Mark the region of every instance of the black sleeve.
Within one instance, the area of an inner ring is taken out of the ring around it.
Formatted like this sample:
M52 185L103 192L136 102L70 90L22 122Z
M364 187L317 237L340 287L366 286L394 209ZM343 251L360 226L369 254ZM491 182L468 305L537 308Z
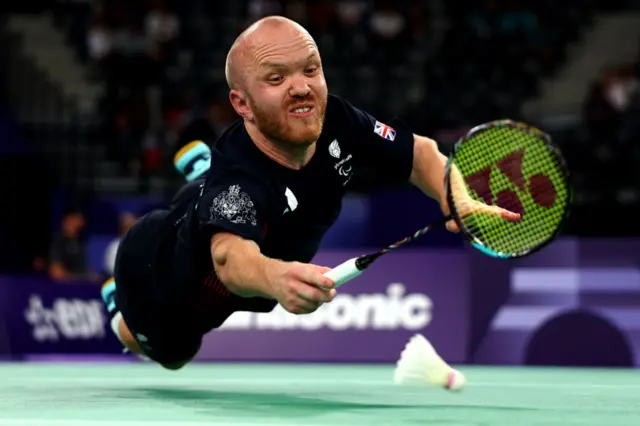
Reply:
M263 184L253 175L246 173L235 171L222 173L207 180L204 191L197 208L197 216L199 224L200 232L206 234L205 237L209 237L217 232L226 231L261 244L264 236L268 206L268 192Z
M346 101L339 99L341 115L346 122L342 128L348 129L354 145L354 158L379 185L393 185L406 183L410 176L413 166L414 137L411 128L397 118L385 123L378 120L370 114L355 107Z

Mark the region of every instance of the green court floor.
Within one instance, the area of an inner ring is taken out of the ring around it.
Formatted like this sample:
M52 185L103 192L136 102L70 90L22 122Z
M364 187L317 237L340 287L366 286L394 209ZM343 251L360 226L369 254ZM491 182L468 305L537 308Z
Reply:
M0 364L0 426L182 426L227 425L318 426L399 425L555 426L585 425L602 426L640 425L640 370L602 370L459 367L467 375L468 385L462 393L453 393L437 388L404 388L391 383L393 366L261 365L193 364L180 371L168 372L146 363L122 364Z

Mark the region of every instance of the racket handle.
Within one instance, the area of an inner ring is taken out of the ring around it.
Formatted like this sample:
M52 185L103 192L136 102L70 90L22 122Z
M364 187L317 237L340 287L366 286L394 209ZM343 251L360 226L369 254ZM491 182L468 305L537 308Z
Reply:
M355 258L350 259L335 267L323 275L333 280L335 284L334 289L353 279L360 275L363 271L357 268L356 262L358 258L354 257Z

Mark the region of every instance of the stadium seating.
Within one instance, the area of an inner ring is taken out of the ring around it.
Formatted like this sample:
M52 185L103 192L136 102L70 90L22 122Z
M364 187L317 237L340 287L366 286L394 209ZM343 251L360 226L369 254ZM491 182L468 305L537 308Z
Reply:
M524 102L537 94L542 78L552 76L563 64L570 44L580 40L599 11L626 7L627 1L469 0L455 2L399 0L395 2L366 1L374 8L364 14L358 23L350 27L338 25L333 7L339 2L308 1L305 23L319 44L330 90L383 119L399 115L419 133L436 136L448 132L450 139L472 125L491 119L505 117L524 119L521 109ZM564 148L576 188L576 208L568 228L569 232L587 235L640 233L636 220L606 220L614 210L626 218L636 217L640 205L638 193L640 149L635 143L640 135L637 119L640 100L620 118L616 133L606 138L596 138L584 121L553 130L553 138ZM218 2L195 0L186 2L170 1L169 5L180 21L180 37L159 74L145 83L160 87L161 114L172 110L199 111L212 94L225 93L224 62L227 51L236 36L249 23L247 2ZM126 91L113 97L108 91L101 104L99 120L71 129L29 124L25 128L26 139L51 140L52 153L74 153L64 157L70 162L68 184L81 170L88 178L82 181L83 191L90 191L86 184L100 178L101 169L89 167L84 160L99 143L105 151L113 145L111 126L120 105L126 105L135 94ZM87 62L86 35L93 13L85 8L56 8L56 21L81 60ZM395 42L388 42L376 35L368 23L373 10L390 7L399 10L408 25ZM364 240L376 244L381 242L365 235L386 221L387 195L376 195L366 202L376 210L360 228ZM170 159L173 146L164 139L159 145L166 151L160 167L152 172L167 183L166 195L182 181L171 169ZM116 7L138 26L142 25L148 9L147 2L114 1L104 2L106 7ZM94 207L101 219L94 230L102 235L115 228L117 209ZM348 213L325 241L330 246L348 244L340 230L360 222L359 218ZM377 235L381 241L403 232L385 227L389 233ZM110 200L98 199L91 206L113 206ZM170 140L166 121L159 130ZM448 150L447 140L440 140L443 152ZM594 224L594 214L604 219Z

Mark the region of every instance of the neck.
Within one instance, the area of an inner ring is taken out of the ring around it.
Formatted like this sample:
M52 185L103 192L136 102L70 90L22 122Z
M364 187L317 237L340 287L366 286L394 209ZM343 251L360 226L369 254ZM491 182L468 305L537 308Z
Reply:
M273 140L267 137L254 126L249 124L245 123L245 127L250 137L259 150L272 160L288 168L296 170L302 169L310 161L316 150L316 143L302 146L298 146L277 140Z

